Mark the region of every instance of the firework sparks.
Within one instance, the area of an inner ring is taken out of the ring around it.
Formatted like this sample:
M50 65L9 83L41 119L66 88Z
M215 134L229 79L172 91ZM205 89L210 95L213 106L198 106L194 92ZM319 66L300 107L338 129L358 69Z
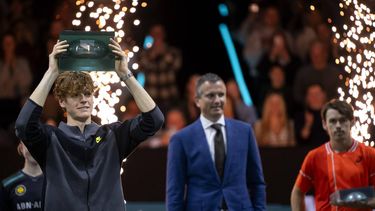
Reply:
M125 27L125 16L129 20L131 19L132 24L137 27L141 22L135 15L138 6L144 7L148 6L146 2L139 4L137 0L129 1L127 6L125 1L117 0L107 1L101 0L93 1L77 0L76 3L77 10L75 14L75 19L72 20L72 24L75 29L89 31L93 30L98 31L111 31L115 32L115 40L120 43L124 42L126 33L124 29ZM101 124L105 124L114 122L118 120L114 106L119 103L122 90L112 85L120 83L120 80L115 72L90 72L90 74L98 88L98 93L94 100L93 116L97 116L101 120ZM130 61L138 51L139 49L138 45L130 44L131 48L125 50L125 54L126 52ZM132 70L136 70L138 67L138 63L133 63L128 67ZM122 104L120 112L125 112L125 108ZM121 82L121 86L125 88L125 83Z
M353 138L370 146L374 146L374 141L370 140L372 135L369 132L370 126L374 126L374 105L373 92L375 85L373 66L375 61L374 43L375 33L375 16L366 5L356 0L344 0L339 4L340 10L340 16L344 19L346 24L339 26L333 26L332 30L334 34L334 42L338 43L345 53L346 57L342 56L336 59L336 64L343 64L345 71L351 76L344 79L346 89L339 89L340 99L352 104L355 110L354 114L356 121L352 131Z

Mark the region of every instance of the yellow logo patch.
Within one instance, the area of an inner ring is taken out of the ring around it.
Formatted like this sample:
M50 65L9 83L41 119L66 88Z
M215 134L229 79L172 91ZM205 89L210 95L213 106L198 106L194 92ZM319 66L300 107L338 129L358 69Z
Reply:
M98 143L103 139L99 136L97 137L96 138L96 143Z
M25 194L26 192L26 187L23 185L18 185L15 189L15 191L16 195L21 196Z

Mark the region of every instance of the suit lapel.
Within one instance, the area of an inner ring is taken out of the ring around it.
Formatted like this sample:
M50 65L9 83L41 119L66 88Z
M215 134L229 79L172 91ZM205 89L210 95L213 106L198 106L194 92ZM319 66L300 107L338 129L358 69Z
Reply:
M236 138L235 129L231 123L231 122L226 119L225 122L226 126L226 141L227 151L226 156L224 169L224 173L223 180L225 181L226 178L229 171L230 166L233 154L234 150L235 151L234 147L235 149Z
M193 138L194 136L193 140L200 150L200 151L202 162L207 162L209 167L209 171L214 175L219 182L220 180L218 173L217 173L214 161L212 159L208 144L208 143L204 130L203 126L200 120L199 119L195 122L193 134L194 133Z

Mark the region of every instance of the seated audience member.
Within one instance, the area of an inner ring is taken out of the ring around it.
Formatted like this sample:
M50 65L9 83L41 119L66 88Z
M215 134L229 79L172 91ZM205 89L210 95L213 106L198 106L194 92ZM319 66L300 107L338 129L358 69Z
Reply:
M285 72L285 77L287 84L292 84L294 81L294 77L298 68L300 64L299 58L294 55L288 45L286 36L283 31L277 31L272 35L271 42L271 46L269 50L263 54L259 62L257 69L259 72L259 80L260 84L269 83L269 79L268 76L272 66L276 65L282 67Z
M313 10L315 11L308 10L310 11L307 11L301 16L302 28L296 33L294 43L295 41L294 51L298 57L299 57L302 62L306 62L308 59L308 54L310 47L311 42L312 42L317 39L318 39L318 37L316 29L319 24L323 23L323 18L321 14L318 10Z
M236 119L246 122L252 125L254 125L257 119L257 116L255 107L246 105L242 99L238 86L235 80L234 79L230 79L226 84L227 90L227 96L230 100L232 104L233 113L233 117ZM227 99L227 103L229 102Z
M226 104L224 106L224 116L227 118L232 118L233 120L234 116L234 107L232 99L227 96L226 99Z
M16 50L17 44L14 35L11 33L6 33L2 38L2 53L0 59L0 103L2 106L1 112L0 127L4 129L9 129L10 125L14 122L21 107L28 95L30 91L30 87L32 82L32 76L30 68L29 63L25 58L17 56Z
M286 83L285 72L283 68L283 67L277 65L273 66L272 66L268 73L268 78L269 76L270 83L263 84L261 89L259 92L259 101L257 105L258 110L261 114L265 97L270 93L276 92L281 94L283 97L286 103L287 111L289 116L293 116L292 115L294 111L294 107L293 92L291 87L290 84Z
M335 58L337 58L340 56L339 53L339 49L340 47L338 43L333 41L334 40L334 36L328 24L324 22L322 22L316 26L317 39L318 39L323 42L327 46L328 60L332 62L334 62Z
M305 106L304 110L296 113L295 120L295 129L297 141L298 145L303 146L317 147L329 140L327 132L323 129L321 115L321 110L327 101L326 94L323 88L320 84L311 84L307 89L305 97Z
M272 5L266 7L261 9L259 19L251 24L247 21L250 19L245 20L241 27L241 33L243 37L244 44L243 49L243 57L249 68L250 76L255 79L258 79L258 72L256 68L263 53L268 51L271 47L272 39L273 34L278 31L282 31L285 35L287 40L288 45L292 46L292 39L289 32L288 32L281 26L280 12L278 8Z
M134 99L130 99L126 105L126 109L124 113L122 114L122 118L121 118L124 122L127 119L135 118L138 114L139 116L140 111Z
M328 58L327 46L322 41L316 40L311 45L310 52L310 56L311 64L306 65L301 68L297 73L294 84L293 92L296 103L303 107L305 97L303 96L306 92L308 85L314 83L320 83L323 87L327 94L327 99L336 98L338 95L337 89L340 87L340 82L339 75L344 74L344 70L340 72L336 66L329 63Z
M295 145L294 130L293 121L288 119L285 102L282 96L278 93L271 93L266 97L265 102L263 107L262 118L256 122L255 127L255 131L256 139L260 147L286 147Z
M59 124L57 123L61 121L65 118L64 116L64 112L60 107L58 102L53 95L54 94L49 94L46 100L46 104L45 102L46 107L43 111L41 119L42 119L42 121L50 125L56 126Z
M162 132L161 145L163 146L167 146L169 143L170 138L178 131L184 127L186 126L186 120L183 112L178 108L173 108L167 112L166 116L165 127L163 131Z
M151 27L150 34L153 39L153 43L151 47L146 49L142 52L140 52L139 59L139 69L144 71L146 79L144 87L159 106L162 111L165 112L173 105L176 100L180 98L180 94L178 91L177 76L182 64L182 57L181 50L168 44L166 31L164 25L156 24Z
M185 114L187 122L187 123L191 123L194 122L199 115L200 114L199 109L196 105L195 100L195 89L196 83L200 76L201 75L195 74L194 74L190 76L185 86L185 91L186 89L185 96L185 101L183 105L182 106L184 107L183 110Z

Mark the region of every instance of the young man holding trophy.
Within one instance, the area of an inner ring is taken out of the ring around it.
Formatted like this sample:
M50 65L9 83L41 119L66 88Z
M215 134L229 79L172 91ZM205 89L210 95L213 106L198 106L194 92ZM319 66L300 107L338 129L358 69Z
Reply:
M125 210L120 173L122 160L132 152L138 144L154 134L161 128L164 120L163 115L153 100L136 80L128 67L127 57L117 42L111 38L108 45L109 53L115 56L117 60L113 60L116 73L127 86L133 96L136 103L142 113L138 117L121 122L117 122L100 126L91 121L94 87L93 82L89 74L78 71L69 71L59 72L58 57L70 52L69 43L65 40L56 43L49 57L49 67L39 84L23 107L16 122L16 133L24 142L30 152L40 165L45 176L44 182L42 207L46 210L67 210L71 211L94 210L102 210L121 211ZM48 94L52 87L55 81L54 93L62 108L67 112L67 122L61 122L58 127L49 126L40 122L40 117ZM90 47L85 50L90 51Z

